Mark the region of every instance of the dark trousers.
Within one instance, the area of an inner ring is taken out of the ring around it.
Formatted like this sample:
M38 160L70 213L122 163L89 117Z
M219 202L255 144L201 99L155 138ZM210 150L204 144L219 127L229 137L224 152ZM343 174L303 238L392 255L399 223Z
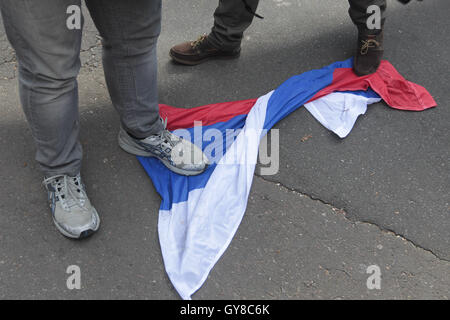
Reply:
M81 170L82 148L78 138L79 129L77 76L80 69L80 52L82 28L67 28L69 6L81 6L81 0L0 0L0 7L7 36L16 52L19 66L18 74L21 103L37 146L36 158L46 176L61 174L76 175ZM125 129L139 138L160 132L163 128L159 115L157 91L157 74L156 43L160 32L161 14L161 0L85 0L86 4L95 23L103 39L103 64L105 76L111 99Z
M249 27L254 17L254 15L245 9L245 4L243 0L219 0L219 5L214 13L214 25L208 38L211 43L216 47L222 47L228 49L233 49L239 47L245 30ZM349 0L350 5L349 14L355 25L360 29L365 29L367 20L370 14L367 14L367 8L371 5L378 5L381 10L381 24L384 24L386 5L386 0ZM245 0L254 13L258 7L259 0Z

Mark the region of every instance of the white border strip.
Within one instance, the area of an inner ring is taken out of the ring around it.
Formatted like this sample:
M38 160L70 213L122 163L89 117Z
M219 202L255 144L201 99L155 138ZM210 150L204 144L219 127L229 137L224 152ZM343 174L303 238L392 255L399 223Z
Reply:
M252 183L261 135L257 138L253 132L262 132L268 103L273 91L258 99L246 118L245 126L219 163L204 188L191 191L186 202L174 204L170 210L161 210L159 216L158 229L161 248L166 271L173 285L183 299L190 299L192 294L200 288L206 279L209 273L229 245L240 224L246 209L248 197ZM228 155L232 159L240 159L236 164L227 164L225 159Z

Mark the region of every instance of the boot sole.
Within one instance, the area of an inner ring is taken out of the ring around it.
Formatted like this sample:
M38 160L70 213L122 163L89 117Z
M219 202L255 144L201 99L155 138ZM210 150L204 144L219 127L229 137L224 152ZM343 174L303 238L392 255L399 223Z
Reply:
M240 57L240 52L234 55L220 55L210 56L203 58L204 59L194 61L190 60L186 60L178 57L171 51L170 50L169 54L172 59L180 64L192 66L200 64L214 59L217 60L229 60L236 59Z

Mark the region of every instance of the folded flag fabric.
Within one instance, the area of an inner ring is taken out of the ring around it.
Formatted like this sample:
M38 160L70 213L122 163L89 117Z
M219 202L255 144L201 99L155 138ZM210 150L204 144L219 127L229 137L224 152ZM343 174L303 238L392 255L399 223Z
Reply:
M334 92L313 101L309 102L304 105L307 110L324 126L331 131L332 131L341 138L345 137L349 134L355 123L358 116L365 113L367 109L367 105L378 102L382 99L376 93L369 88L367 91L341 92Z
M383 99L390 107L402 110L421 111L436 105L434 99L423 87L405 80L388 61L383 61L377 73L359 78L352 71L352 58L317 70L313 70L290 78L276 89L257 99L214 104L188 109L177 108L165 105L160 105L160 115L167 120L168 129L200 146L213 162L202 175L186 177L173 173L154 158L138 157L162 199L159 211L158 231L163 259L167 273L176 290L183 299L190 299L192 294L201 287L213 267L230 243L244 215L255 169L260 139L279 121L298 108L304 105L318 121L341 137L345 137L350 131L358 116L366 111L367 105Z

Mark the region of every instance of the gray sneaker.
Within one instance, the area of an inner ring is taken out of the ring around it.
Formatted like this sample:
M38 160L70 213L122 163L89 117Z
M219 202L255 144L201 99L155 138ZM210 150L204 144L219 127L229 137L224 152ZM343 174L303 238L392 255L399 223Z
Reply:
M63 175L58 175L50 177L44 179L43 183L48 191L48 198L54 223L60 232L66 237L79 239L84 238L92 234L99 229L100 220L97 212L90 202L87 196L84 185L82 184L80 174L74 177Z
M118 137L118 142L120 147L127 152L135 155L149 157L156 157L170 170L181 175L191 176L200 174L205 171L208 165L208 159L196 145L186 140L181 138L165 129L161 133L153 135L141 140L132 138L121 126Z

